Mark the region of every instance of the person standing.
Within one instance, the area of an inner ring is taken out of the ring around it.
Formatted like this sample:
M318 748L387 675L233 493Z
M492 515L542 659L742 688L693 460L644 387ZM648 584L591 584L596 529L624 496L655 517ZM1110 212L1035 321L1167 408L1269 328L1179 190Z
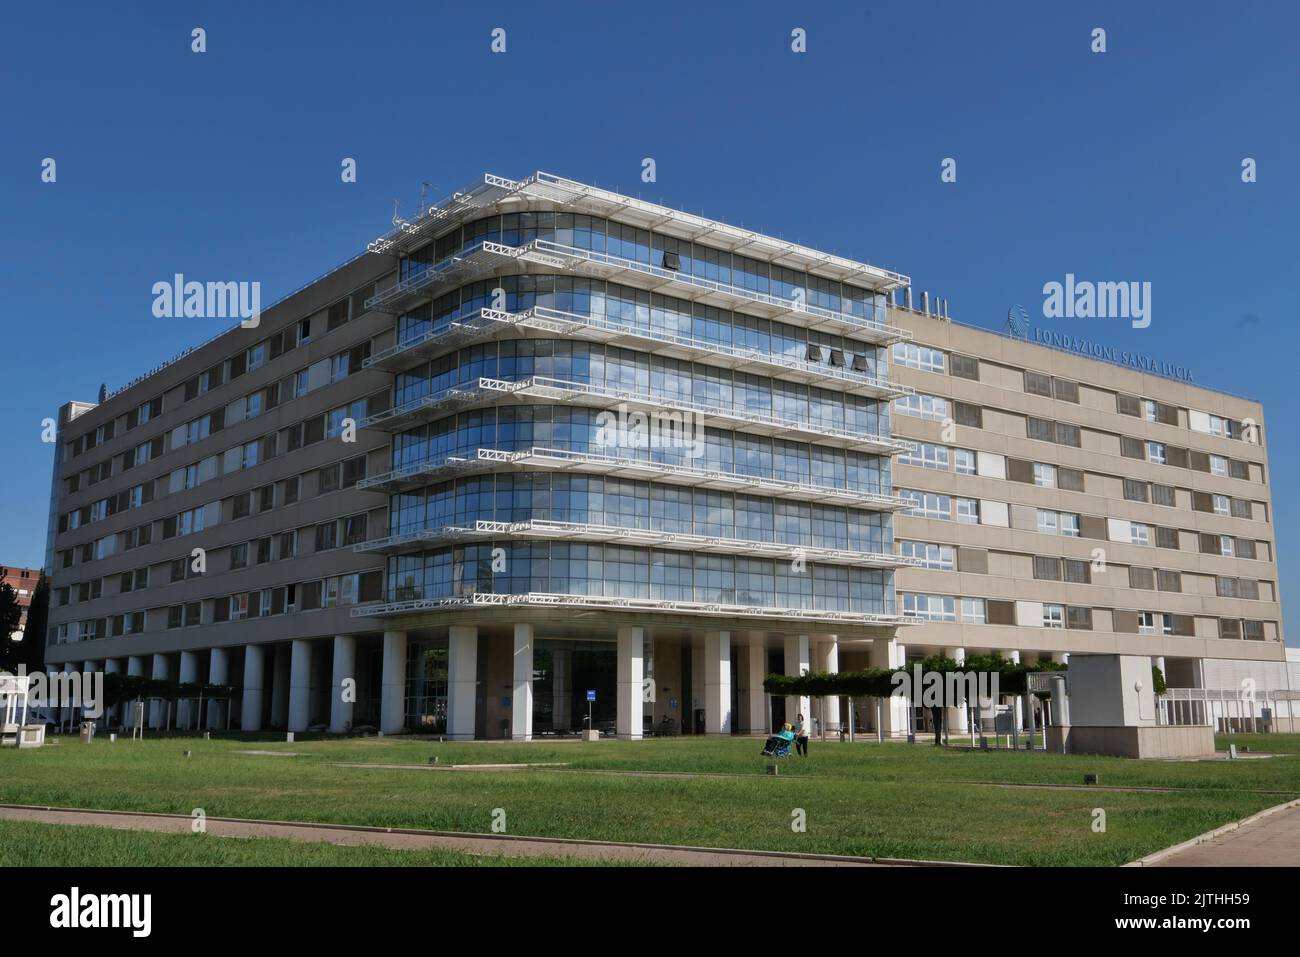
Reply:
M805 757L808 757L808 731L804 716L801 714L797 714L794 729L796 737L796 749L798 754Z

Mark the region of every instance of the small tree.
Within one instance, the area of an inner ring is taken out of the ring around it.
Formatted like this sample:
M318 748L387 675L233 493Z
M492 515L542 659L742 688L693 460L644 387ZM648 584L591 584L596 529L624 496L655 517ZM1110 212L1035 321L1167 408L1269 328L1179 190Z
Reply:
M22 611L16 590L6 581L0 580L0 670L14 671L18 663L19 643L13 641L11 636L16 632L22 617ZM7 569L0 568L0 579L7 575Z
M19 663L25 664L28 674L44 671L50 591L49 581L42 572L32 596L19 652Z

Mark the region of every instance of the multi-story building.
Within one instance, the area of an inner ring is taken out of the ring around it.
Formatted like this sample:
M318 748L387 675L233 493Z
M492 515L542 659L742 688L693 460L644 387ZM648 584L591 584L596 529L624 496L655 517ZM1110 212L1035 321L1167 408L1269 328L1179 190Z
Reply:
M21 617L17 628L12 636L16 640L22 640L22 635L26 625L28 610L39 581L40 573L38 569L10 566L0 566L4 574L0 580L12 587L15 591Z
M1039 340L954 323L927 311L892 306L888 320L913 335L894 347L892 375L915 390L894 403L893 432L917 442L917 449L896 459L895 490L914 504L895 518L899 551L924 563L898 573L899 609L926 622L907 631L906 657L996 652L1024 662L1067 659L1070 651L1150 655L1172 689L1196 689L1210 694L1176 695L1168 719L1189 722L1209 718L1259 720L1264 709L1291 717L1281 615L1263 410L1259 403L1141 369L1141 360L1107 361L1049 343L1061 339L1062 328L1040 330ZM1070 341L1086 338L1076 319Z
M233 707L183 708L180 722L220 726L438 731L457 738L569 733L592 722L631 738L653 729L761 732L795 710L837 727L846 702L767 699L764 675L897 665L914 656L960 647L1031 655L1134 648L1163 660L1172 683L1205 684L1214 662L1271 664L1283 660L1263 445L1209 434L1260 414L1257 406L890 307L906 276L539 172L517 182L489 175L394 229L358 257L264 311L259 326L229 330L77 414L62 415L54 497L49 662L242 688ZM1087 537L1107 551L1107 571L1077 579ZM1155 517L1150 495L1171 496L1180 521ZM1212 532L1232 541L1232 557L1201 552ZM891 732L905 728L908 716L885 708L879 722ZM1120 497L1123 480L1147 486L1147 502ZM1170 528L1182 547L1152 558ZM1053 468L1053 487L1040 487L1040 466Z

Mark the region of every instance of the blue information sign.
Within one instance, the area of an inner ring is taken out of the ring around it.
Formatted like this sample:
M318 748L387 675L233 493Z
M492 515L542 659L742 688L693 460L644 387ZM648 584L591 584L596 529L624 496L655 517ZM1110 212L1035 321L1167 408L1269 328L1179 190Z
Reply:
M595 690L590 690L590 689L586 691L586 700L589 702L594 702L596 699L596 694Z

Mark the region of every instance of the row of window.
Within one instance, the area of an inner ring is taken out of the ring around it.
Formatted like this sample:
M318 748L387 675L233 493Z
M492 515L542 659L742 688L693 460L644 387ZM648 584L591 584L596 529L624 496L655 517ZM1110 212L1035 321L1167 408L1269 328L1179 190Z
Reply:
M836 335L594 279L532 274L501 277L467 284L401 316L397 324L398 343L406 343L448 331L454 324L472 319L484 308L518 312L539 307L593 318L599 324L619 327L651 336L698 341L703 345L849 368L872 377L885 378L888 374L887 352L874 345Z
M173 493L197 486L217 476L219 464L222 474L254 467L274 457L342 434L347 420L358 422L368 414L387 408L387 392L382 392L335 408L304 421L227 450L219 456L212 456L169 473L166 478L168 492ZM95 503L59 515L58 530L60 534L74 530L85 524L117 513L124 495L126 507L137 507L155 499L157 483L163 481L161 477L104 502L114 502L114 509ZM173 536L164 532L164 539Z
M896 460L900 464L944 471L952 470L961 475L982 475L1070 491L1085 491L1084 471L1010 458L997 454L928 443L916 443L914 449L901 453ZM1194 510L1247 519L1253 518L1253 505L1251 501L1214 493L1189 490ZM1176 487L1132 479L1122 479L1124 499L1168 507L1177 507ZM982 458L984 467L983 473L978 470Z
M536 376L634 394L658 401L694 404L713 410L772 418L798 426L846 431L869 436L889 435L888 404L869 398L615 347L568 340L525 339L485 343L462 349L395 376L393 405L400 406L487 378L516 381Z
M296 557L299 553L299 529L291 529L274 535L231 545L228 550L228 566L231 571ZM314 551L319 552L362 543L368 539L369 513L359 513L316 524L313 535ZM103 578L96 578L70 586L55 588L54 599L57 606L67 606L74 598L81 603L102 597ZM119 593L128 593L149 588L151 579L150 566L121 573L119 577ZM188 555L171 560L168 566L168 584L202 575Z
M924 371L944 373L947 367L947 360L951 358L951 375L979 381L979 359L914 343L897 343L893 352L895 363ZM1249 420L1241 421L1188 409L1187 428L1207 434L1258 443L1258 425ZM1142 418L1149 422L1179 426L1180 420L1178 408L1158 401L1116 392L1116 409L1119 414ZM1078 382L1030 370L1023 370L1024 393L1078 404L1080 400Z
M853 567L683 552L623 546L570 543L495 541L390 558L386 577L389 601L466 597L478 593L516 594L537 593L633 598L892 615L894 607L892 571Z
M302 397L319 388L341 380L360 369L362 361L369 356L371 345L367 342L348 351L322 359L308 367L211 412L176 427L166 434L150 440L66 479L67 493L72 494L84 486L89 487L112 476L146 464L164 454L199 442L246 419L251 419L280 406L283 402Z
M841 549L875 553L892 552L891 523L887 515L876 512L678 486L591 476L555 475L543 472L526 472L459 479L391 497L390 530L393 534L487 521L518 522L540 520L652 530L672 534L690 534L752 542Z
M670 271L706 283L732 287L758 295L807 305L883 323L887 297L869 290L751 258L701 243L683 240L598 217L570 213L538 211L486 217L453 230L401 260L401 280L414 279L430 267L488 241L518 247L537 240L659 270Z
M348 574L175 605L149 610L166 616L158 620L158 625L168 630L356 604L380 599L382 595L382 571L371 571ZM61 624L50 627L50 640L59 643L96 640L143 633L150 630L147 611L134 611L118 615Z
M875 494L889 494L891 487L891 462L888 456L872 455L712 427L696 429L688 441L641 445L617 441L598 410L557 406L533 405L483 409L449 416L392 436L392 465L394 469L425 463L442 463L451 458L473 457L480 449L510 452L543 449L692 468L710 472L813 485L836 490L852 489Z
M308 317L289 324L267 338L222 361L178 387L181 402L187 402L223 384L230 382L293 349L311 343L313 333L313 317ZM159 395L67 443L69 454L74 458L94 448L99 444L159 417L164 409L164 396ZM367 285L329 306L326 311L325 333L331 332L347 322L364 314L363 302L373 292L373 283ZM130 383L126 388L147 377L147 375ZM353 371L360 368L359 362L352 366Z
M1091 630L1093 625L1092 607L1042 603L1040 620L1028 621L1018 614L1017 603L1013 601L912 593L901 593L900 600L903 613L928 621L974 624L995 624ZM1195 636L1195 620L1193 616L1145 610L1139 611L1114 610L1114 626L1116 633L1129 633L1191 637ZM1264 621L1244 619L1219 619L1219 637L1226 639L1265 640ZM1026 603L1036 610L1039 603Z

